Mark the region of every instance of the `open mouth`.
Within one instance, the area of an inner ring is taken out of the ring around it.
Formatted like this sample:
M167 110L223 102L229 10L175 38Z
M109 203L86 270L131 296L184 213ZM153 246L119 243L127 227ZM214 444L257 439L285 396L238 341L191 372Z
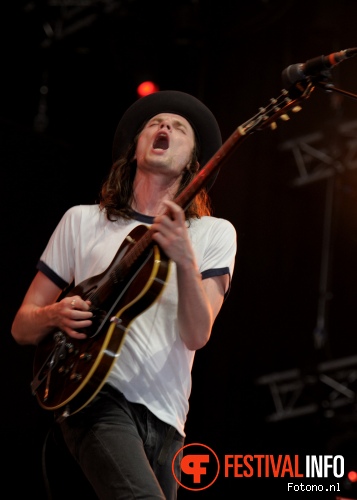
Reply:
M153 144L153 149L156 149L167 150L169 146L169 140L168 136L164 133L159 133L156 137Z

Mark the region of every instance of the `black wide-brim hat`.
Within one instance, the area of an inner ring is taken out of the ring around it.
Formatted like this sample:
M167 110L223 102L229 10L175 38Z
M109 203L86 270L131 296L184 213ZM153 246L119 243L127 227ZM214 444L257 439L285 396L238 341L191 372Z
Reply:
M149 119L158 114L163 113L171 113L179 115L185 118L191 125L196 135L198 150L198 159L201 169L206 164L222 145L222 139L219 126L215 117L208 107L201 101L197 98L184 92L172 90L166 90L153 93L139 99L132 104L126 111L119 122L114 136L112 152L113 163L121 156L126 154L129 147L133 142L135 137L141 128ZM209 188L213 183L214 179L209 184Z

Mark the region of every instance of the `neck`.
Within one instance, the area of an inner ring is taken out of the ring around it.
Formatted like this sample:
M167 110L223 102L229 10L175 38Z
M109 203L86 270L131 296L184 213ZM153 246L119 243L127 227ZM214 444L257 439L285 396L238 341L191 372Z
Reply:
M163 202L166 200L173 200L178 188L178 180L169 183L163 182L162 178L153 177L152 178L136 176L133 187L133 197L132 208L136 211L142 214L152 216L161 215L166 211L166 207Z

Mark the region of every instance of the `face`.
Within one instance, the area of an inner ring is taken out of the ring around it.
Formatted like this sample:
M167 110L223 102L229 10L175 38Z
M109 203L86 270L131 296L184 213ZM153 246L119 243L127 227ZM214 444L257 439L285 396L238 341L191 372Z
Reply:
M195 145L195 134L189 122L183 117L179 115L170 113L163 113L156 115L147 122L139 136L135 156L138 169L145 169L177 177L189 166Z

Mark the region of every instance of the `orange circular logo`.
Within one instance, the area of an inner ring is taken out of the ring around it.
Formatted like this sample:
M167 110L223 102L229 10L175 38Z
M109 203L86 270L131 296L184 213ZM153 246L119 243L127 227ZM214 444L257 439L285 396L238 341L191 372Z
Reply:
M172 472L178 484L184 488L193 491L198 491L206 489L212 485L216 480L218 476L220 468L219 460L215 452L208 446L198 443L193 443L183 446L175 455L172 462ZM181 452L183 452L183 456L179 465L181 473L181 478L178 478L175 472L175 466Z

